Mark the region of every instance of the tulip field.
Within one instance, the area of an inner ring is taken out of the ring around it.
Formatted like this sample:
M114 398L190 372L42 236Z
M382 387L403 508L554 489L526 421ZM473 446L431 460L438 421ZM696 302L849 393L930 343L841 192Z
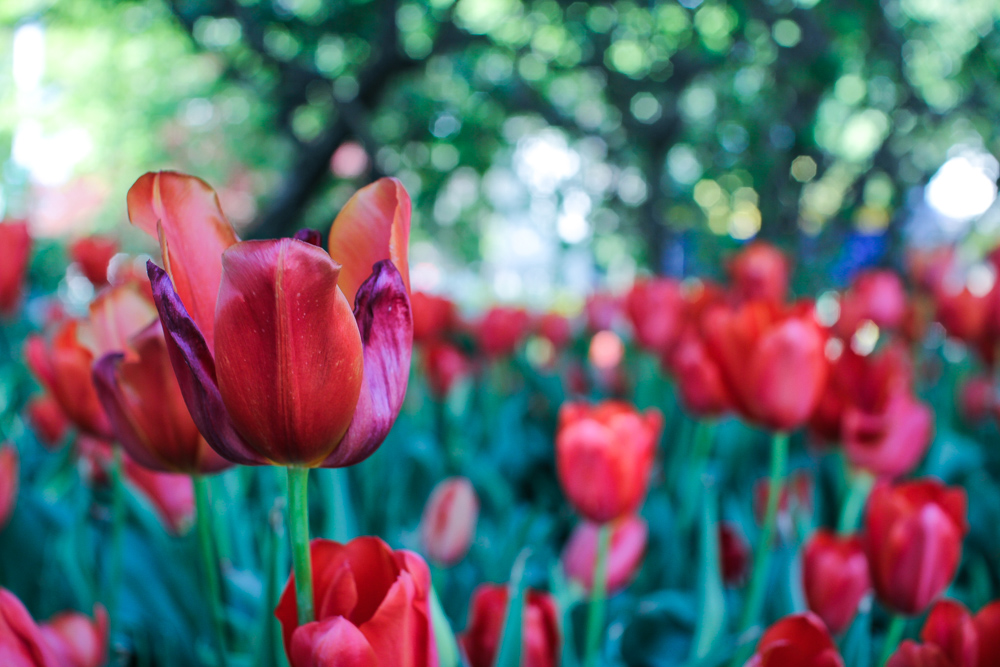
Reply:
M410 197L398 179L382 178L356 191L329 227L275 240L240 240L208 182L180 172L142 174L120 204L145 245L124 249L113 236L85 237L66 248L33 239L23 220L0 222L0 306L3 310L0 400L0 664L13 667L164 665L335 667L667 667L988 667L1000 665L1000 482L994 362L1000 340L1000 255L961 256L948 246L910 251L903 269L875 268L859 272L844 289L798 290L805 267L774 245L753 240L721 260L723 279L639 276L627 291L594 291L578 312L529 310L506 304L469 314L447 297L410 288Z

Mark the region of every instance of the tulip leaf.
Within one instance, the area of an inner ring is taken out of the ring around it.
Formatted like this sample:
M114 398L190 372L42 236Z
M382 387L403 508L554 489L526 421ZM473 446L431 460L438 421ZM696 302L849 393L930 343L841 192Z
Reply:
M693 658L700 659L708 655L714 645L725 630L726 620L725 598L721 576L716 501L715 493L711 481L705 481L703 493L700 549L701 554L698 578L697 623L693 648Z
M857 615L842 641L842 654L846 664L855 667L869 667L872 657L871 616L872 598L869 596L861 601Z
M525 596L525 587L524 574L530 550L523 549L512 567L508 588L509 600L499 648L494 667L517 667L521 664L522 628L522 621Z
M431 610L435 639L437 646L439 667L459 667L459 651L453 630L443 609L436 591L432 585L430 593L431 597Z

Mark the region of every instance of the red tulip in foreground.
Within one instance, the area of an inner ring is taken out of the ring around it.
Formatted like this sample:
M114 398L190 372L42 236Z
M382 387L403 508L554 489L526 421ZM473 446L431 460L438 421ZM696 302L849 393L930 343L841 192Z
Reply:
M44 393L31 398L26 406L26 411L28 420L40 442L47 447L52 447L62 442L69 428L69 421L57 401L49 393Z
M626 587L636 575L642 563L646 549L648 534L648 528L646 522L638 516L627 516L614 523L611 527L610 545L607 560L607 593L612 594ZM584 520L577 525L570 537L562 553L562 565L567 576L582 585L586 591L592 592L597 561L600 526Z
M107 660L107 616L102 606L95 607L93 620L77 612L65 612L54 617L47 623L38 625L18 598L8 590L0 588L0 663L7 667L102 667Z
M457 639L470 667L494 667L500 643L509 600L508 587L500 585L483 584L476 589L470 604L469 619L466 631ZM558 609L553 598L545 592L527 590L522 620L521 667L558 667L561 645Z
M425 506L420 526L423 548L429 559L436 564L451 566L464 558L469 549L475 532L479 510L479 501L471 482L466 477L452 477L441 481L434 488Z
M780 620L766 630L757 645L756 651L744 667L843 667L844 663L827 629L819 618L811 613L788 616Z
M833 634L839 634L849 627L855 616L860 602L871 589L867 562L860 538L855 536L841 537L830 531L821 529L814 534L805 546L803 558L803 584L809 608L820 617Z
M69 254L72 260L78 264L82 273L93 285L100 287L108 283L108 270L111 260L118 252L118 242L113 238L98 236L90 236L78 240L69 247Z
M409 372L412 326L408 294L407 243L409 232L409 198L397 180L384 179L359 191L342 210L330 232L329 253L309 242L292 239L239 242L212 189L200 179L171 172L147 173L134 184L128 194L129 220L152 236L160 238L166 271L151 263L148 270L174 370L193 420L210 445L226 459L240 464L341 467L363 461L382 443L401 407Z
M648 351L659 354L667 354L676 342L684 323L685 305L679 282L669 278L637 279L625 299L625 311L632 325L635 338L639 345Z
M783 303L788 290L789 274L789 263L787 258L780 250L765 242L755 241L745 247L731 259L728 268L732 284L732 291L739 301L761 300L777 304Z
M939 600L932 608L926 619L920 634L921 641L926 645L936 646L949 659L951 667L988 667L1000 665L1000 602L995 602L986 606L973 616L965 606L955 600Z
M567 403L560 409L556 448L557 470L562 488L574 508L585 518L594 523L602 524L634 512L644 501L657 442L664 422L661 414L654 408L641 413L625 403L610 401L593 406L581 403Z
M896 612L908 615L920 614L944 591L956 573L961 557L962 541L968 529L966 514L966 495L964 489L948 487L930 478L894 485L880 484L872 491L867 507L863 540L873 586L880 601Z
M1 221L0 226L0 316L10 316L20 303L24 290L24 284L31 254L31 239L26 221Z
M437 667L438 661L430 610L430 576L427 566L419 556L407 551L392 551L380 538L362 537L345 544L317 539L311 543L316 621L301 625L297 620L296 587L290 578L274 613L281 623L285 649L292 667L314 667L322 665L335 665L347 667Z
M944 652L938 646L931 644L919 644L910 640L905 640L887 662L885 667L955 667Z
M19 479L20 469L18 452L11 444L0 444L0 530L6 525L12 514L17 498L19 487Z

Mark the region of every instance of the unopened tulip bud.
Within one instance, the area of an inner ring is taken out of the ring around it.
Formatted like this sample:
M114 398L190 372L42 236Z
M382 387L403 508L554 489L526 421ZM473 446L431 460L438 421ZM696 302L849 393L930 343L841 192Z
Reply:
M436 485L425 506L420 528L424 550L430 560L440 565L451 566L463 559L470 547L475 532L479 509L479 500L471 483L466 477L453 477L444 480Z

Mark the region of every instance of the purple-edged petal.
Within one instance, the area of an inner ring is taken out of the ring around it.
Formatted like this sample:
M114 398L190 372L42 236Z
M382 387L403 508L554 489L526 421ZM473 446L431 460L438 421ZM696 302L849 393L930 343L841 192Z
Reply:
M128 454L142 466L157 471L168 472L146 448L141 445L142 440L128 417L125 407L125 399L120 390L116 376L117 368L126 356L121 353L107 353L94 364L92 372L94 385L99 399L112 425L113 430L118 440Z
M167 343L168 353L188 409L194 422L211 447L226 460L245 465L263 465L269 462L252 450L235 429L223 402L216 381L215 361L202 333L185 308L165 271L148 260L147 270Z
M377 262L372 274L358 290L354 312L364 348L364 373L361 393L353 419L342 442L323 463L323 467L342 467L356 464L371 455L383 442L401 409L406 392L411 362L412 342L412 317L407 289L400 274L390 260Z
M306 228L296 232L293 237L296 240L302 241L318 247L322 247L321 234L315 230Z

